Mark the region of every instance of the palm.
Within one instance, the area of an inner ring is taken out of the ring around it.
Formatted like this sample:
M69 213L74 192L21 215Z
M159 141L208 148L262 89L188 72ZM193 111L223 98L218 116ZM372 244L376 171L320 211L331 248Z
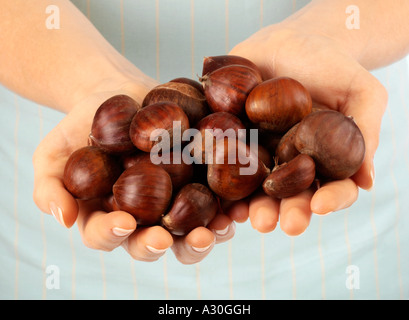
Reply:
M166 230L159 226L139 229L135 231L136 227L135 219L128 213L123 211L105 212L102 208L100 201L76 201L63 186L63 174L66 162L71 153L87 144L94 114L103 101L120 92L104 92L99 94L91 96L73 108L69 114L47 135L37 148L33 160L35 175L35 191L34 198L41 211L53 213L64 226L71 227L76 221L84 243L91 248L110 251L122 245L133 258L146 261L157 260L173 243L173 249L177 258L184 263L194 263L204 258L210 251L215 241L222 242L232 237L234 233L234 227L230 227L226 233L220 236L205 228L197 228L185 237L174 239ZM226 216L218 214L209 227L220 231L233 222ZM60 210L51 207L50 201L57 202ZM114 229L121 234L129 233L122 236L113 235ZM196 251L191 248L204 248L208 249ZM151 252L146 248L155 248ZM57 213L61 212L61 216Z
M305 230L308 225L311 211L322 214L342 209L350 205L356 200L358 193L358 186L365 189L371 188L373 181L373 159L378 143L381 119L386 106L386 91L373 76L359 64L335 41L323 35L314 35L283 29L278 25L274 25L261 30L245 41L236 46L230 53L243 56L251 60L259 66L265 79L284 76L294 78L303 84L309 91L314 101L353 117L363 134L366 142L366 154L364 162L361 168L351 179L330 183L320 189L314 194L312 192L286 199L279 204L269 203L270 210L268 215L264 209L264 215L271 219L278 220L278 210L281 216L281 227L291 226L292 230L287 230L289 234L297 234ZM253 216L253 225L262 225L261 219L257 223L257 210L266 206L260 204L260 198L250 203L250 220ZM259 227L264 231L272 231L268 228Z

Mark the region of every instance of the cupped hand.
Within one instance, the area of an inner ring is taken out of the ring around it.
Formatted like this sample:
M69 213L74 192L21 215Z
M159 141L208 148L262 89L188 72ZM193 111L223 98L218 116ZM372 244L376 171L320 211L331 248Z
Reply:
M284 22L279 24L266 27L233 48L230 54L242 56L251 60L261 69L264 79L283 76L294 78L303 84L310 92L313 100L317 103L341 112L348 116L352 116L364 136L366 147L364 162L358 172L350 178L340 181L334 181L322 185L316 190L308 190L298 195L280 201L261 194L254 196L249 202L248 213L252 226L261 232L269 232L275 229L278 220L282 230L289 235L299 235L308 227L312 212L318 214L323 215L349 207L357 200L359 188L368 190L372 188L375 174L373 161L378 144L382 118L387 105L387 92L380 82L367 70L362 67L348 52L348 48L339 41L320 32L308 30L308 26L301 27Z
M144 87L131 83L121 84L120 88L113 91L103 91L89 95L75 106L71 110L55 128L49 132L37 148L33 156L34 176L34 201L41 211L53 215L59 223L65 227L70 228L76 221L84 244L93 249L109 251L121 246L135 259L143 261L154 261L160 258L170 247L180 262L187 264L196 263L206 257L216 243L227 241L234 235L235 228L233 220L220 211L207 228L202 227L194 229L185 237L174 237L161 226L139 227L132 215L123 211L105 212L100 200L91 200L87 201L77 200L65 189L62 178L66 161L72 152L86 145L95 111L107 99L117 94L127 94L140 103L145 95L156 83L152 80L149 86Z

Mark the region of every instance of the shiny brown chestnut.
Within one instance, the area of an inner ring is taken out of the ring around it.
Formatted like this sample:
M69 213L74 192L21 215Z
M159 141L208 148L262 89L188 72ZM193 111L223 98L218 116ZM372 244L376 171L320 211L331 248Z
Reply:
M169 81L170 82L182 83L187 84L195 88L201 93L204 95L204 92L203 87L200 82L197 81L190 78L184 77L177 77L179 78L175 78Z
M251 122L257 124L260 128L279 133L284 133L311 112L312 106L312 100L310 94L301 83L293 79L285 77L268 79L260 84L252 90L247 99L245 109L247 115Z
M322 175L328 178L335 179L344 179L350 177L358 171L362 164L365 154L365 142L362 133L351 117L348 117L337 111L329 110L313 112L302 120L299 125L295 135L295 146L299 152L307 154L313 158L315 162L317 171Z
M195 160L195 163L206 163L206 155L212 152L215 141L216 141L225 137L236 138L244 141L246 137L246 128L240 119L236 116L227 112L215 112L217 113L212 113L200 120L196 126L198 132L194 135L193 140L190 145L192 147L192 151L201 149L202 151L201 155L192 155Z
M259 69L253 62L246 58L240 56L232 55L220 55L214 56L204 57L203 62L202 72L202 76L210 73L222 67L232 65L239 65L246 66L258 72L261 78L261 73Z
M166 83L157 86L150 90L143 100L142 105L143 108L149 105L166 101L172 102L178 105L186 114L192 127L201 119L205 116L210 113L209 106L203 93L203 89L201 90L196 87L197 85L187 81L180 78L177 78Z
M305 154L299 154L294 159L280 165L276 165L268 177L264 181L262 186L265 193L270 196L281 199L293 196L309 188L314 181L315 177L315 164L312 158Z
M185 130L189 128L189 121L187 116L183 110L177 104L170 102L159 102L143 108L136 113L131 122L129 134L133 143L138 149L149 153L151 150L157 143L162 142L162 145L168 148L163 148L163 152L169 150L174 146L174 129L178 134L182 135ZM169 141L162 141L162 139L169 138ZM180 144L182 141L176 141Z
M141 107L134 99L126 95L116 95L105 101L97 110L94 116L90 134L89 137L92 145L98 146L108 152L117 153L128 152L134 150L135 148L129 136L129 129L133 117Z
M242 141L235 139L223 138L225 139L216 141L213 151L213 159L208 165L207 177L208 185L213 192L224 200L239 200L248 196L256 190L261 184L268 174L269 170L257 155L258 150L257 145L254 151Z
M162 217L161 224L171 233L178 236L182 236L187 234L194 229L201 226L206 227L210 221L214 218L218 210L219 205L217 200L213 193L205 186L199 183L192 183L184 186L177 194L174 199L171 207L168 213Z
M147 163L143 163L133 166L124 171L112 187L115 202L119 210L125 211L133 215L139 225L153 225L159 222L162 216L166 211L170 203L172 195L172 182L169 175L164 169L159 166Z
M106 212L110 212L119 210L119 209L115 201L113 193L112 192L101 198L101 201L102 209L106 211Z
M73 152L68 159L65 165L63 180L64 185L69 192L76 198L84 200L103 197L104 196L111 192L114 183L121 173L121 167L119 161L114 157L100 148L95 146L85 146Z
M170 151L159 155L142 152L132 155L128 155L124 157L123 162L124 168L126 169L134 165L138 165L142 163L150 163L158 165L161 167L169 174L172 181L173 191L178 190L191 181L193 177L194 171L193 164L187 163L175 155L173 151Z
M258 143L265 148L268 152L271 158L272 159L276 157L275 153L279 143L281 140L283 136L283 134L276 133L266 130L262 129L258 129Z
M294 158L300 153L296 148L294 144L295 134L298 127L299 123L295 125L283 135L278 144L275 153L275 157L277 160L278 164L285 163L283 162L288 162Z
M247 97L252 89L262 82L262 79L259 72L246 66L238 65L228 65L215 70L212 72L205 75L199 79L202 82L206 98L209 105L213 112L229 112L235 115L243 115Z
M271 168L273 164L273 158L267 148L260 144L258 144L258 156L259 158L264 164L267 168Z

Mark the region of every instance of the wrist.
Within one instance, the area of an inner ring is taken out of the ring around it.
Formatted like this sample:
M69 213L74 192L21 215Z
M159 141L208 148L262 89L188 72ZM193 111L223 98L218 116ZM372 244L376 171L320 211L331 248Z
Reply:
M357 29L347 29L346 22L345 7L341 15L337 15L329 17L322 17L323 13L314 11L302 13L283 21L283 25L290 30L295 33L310 37L318 37L325 38L337 46L340 51L362 64L364 64L363 57L366 43L365 36L361 30Z

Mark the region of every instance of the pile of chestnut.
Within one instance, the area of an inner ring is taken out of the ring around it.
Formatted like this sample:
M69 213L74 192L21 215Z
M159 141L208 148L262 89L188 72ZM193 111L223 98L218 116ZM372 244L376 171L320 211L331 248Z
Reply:
M204 58L202 76L198 81L186 78L178 78L157 86L150 91L140 105L128 95L118 95L110 98L99 107L95 114L89 136L88 145L72 153L65 166L64 177L65 188L76 198L85 200L99 198L107 211L122 210L132 214L140 226L161 225L174 235L184 235L199 226L205 226L215 217L220 205L220 200L237 201L262 190L269 196L279 198L291 197L313 186L315 181L345 179L356 173L362 164L365 152L364 138L353 119L329 108L314 106L310 95L303 85L294 79L283 77L263 81L261 73L255 64L243 57L225 55ZM253 166L251 174L243 174L242 170L249 166ZM250 140L248 132L257 132L254 149L254 136Z

